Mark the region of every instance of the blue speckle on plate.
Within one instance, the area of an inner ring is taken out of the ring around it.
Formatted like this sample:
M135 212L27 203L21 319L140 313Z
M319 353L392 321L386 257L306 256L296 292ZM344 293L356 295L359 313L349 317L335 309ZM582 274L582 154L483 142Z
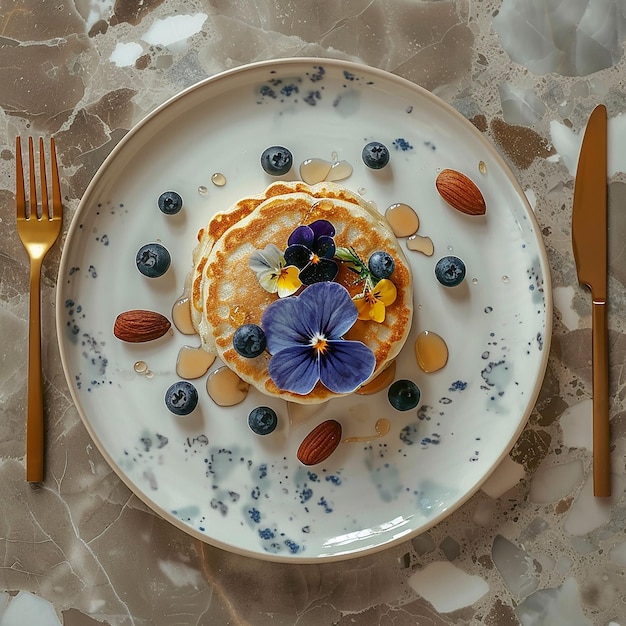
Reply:
M311 106L315 106L320 99L321 101L321 94L319 90L314 90L316 91L310 91L307 96L303 98L303 101L307 104Z
M273 88L268 85L262 85L259 91L261 96L276 99L276 93Z
M314 492L311 488L304 488L299 492L300 503L304 503L309 501L313 496Z
M249 516L252 521L256 523L260 523L261 518L261 514L259 510L253 507L254 508L249 509L248 512Z
M313 73L308 74L309 78L310 78L311 82L318 82L323 79L323 78L325 74L325 70L323 66L314 66L314 68L315 72Z
M284 543L292 554L296 554L300 551L300 547L299 544L294 541L290 539L286 539Z
M404 151L405 152L413 149L413 147L408 141L403 138L396 138L392 143L393 146L398 150Z
M467 388L468 384L468 383L463 381L457 380L452 383L449 388L449 391L463 391Z
M264 528L266 529L260 529L258 532L259 536L263 539L267 540L268 539L272 539L275 537L275 533L269 528Z
M291 97L293 95L298 93L299 89L297 85L292 83L291 83L287 85L286 85L281 88L281 94L287 97Z
M321 497L319 501L318 500L318 504L324 511L326 514L332 513L333 509L331 505L328 502L325 497Z

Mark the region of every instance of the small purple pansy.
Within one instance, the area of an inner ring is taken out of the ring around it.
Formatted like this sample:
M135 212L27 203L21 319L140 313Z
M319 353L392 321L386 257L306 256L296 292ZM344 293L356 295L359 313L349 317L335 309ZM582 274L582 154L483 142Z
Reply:
M332 282L318 282L305 289L300 295L274 301L263 313L261 322L267 339L267 348L271 356L268 367L270 377L281 390L304 395L312 391L319 380L330 391L341 394L353 392L370 377L374 370L376 362L374 353L362 342L343 339L343 335L351 328L357 319L357 309L348 292L342 285Z
M288 246L284 254L285 261L287 265L299 267L299 279L305 285L311 285L318 282L334 280L338 272L338 265L333 259L336 249L334 241L335 229L329 221L321 219L315 221L307 226L298 226L291 234L288 239Z

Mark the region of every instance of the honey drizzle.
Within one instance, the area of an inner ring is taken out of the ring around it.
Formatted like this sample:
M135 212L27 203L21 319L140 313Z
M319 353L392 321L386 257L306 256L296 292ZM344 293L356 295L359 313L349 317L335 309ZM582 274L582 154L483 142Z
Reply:
M413 235L418 231L420 223L418 215L413 208L406 204L402 203L396 203L389 206L385 212L385 217L396 237L407 237Z
M183 295L175 302L172 308L172 320L177 330L183 334L188 335L196 334L191 315L191 304L189 296Z
M349 437L343 440L346 443L364 443L376 438L380 438L385 436L389 433L390 429L390 421L386 418L380 418L375 422L375 427L376 434L368 436L361 436Z
M225 366L221 366L211 373L207 379L206 388L209 395L216 404L220 406L233 406L243 401L247 396L250 385L244 381L234 372Z
M201 347L183 346L179 352L176 364L176 373L181 378L189 380L199 378L205 374L211 366L215 360L216 356L207 352Z
M420 333L417 338L414 346L416 359L421 370L426 373L431 373L440 370L446 365L449 354L447 345L444 339L437 334L431 331L425 330Z

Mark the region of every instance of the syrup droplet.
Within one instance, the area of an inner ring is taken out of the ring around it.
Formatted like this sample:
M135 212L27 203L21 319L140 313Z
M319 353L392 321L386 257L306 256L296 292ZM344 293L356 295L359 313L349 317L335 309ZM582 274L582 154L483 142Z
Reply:
M382 418L376 421L375 428L376 432L379 437L383 437L389 433L391 424L389 420L385 418Z
M482 174L486 174L487 172L487 166L485 162L481 160L478 165L479 172Z
M363 436L351 437L344 439L344 443L361 442L367 442L373 439L383 437L389 433L390 429L390 421L385 418L381 418L377 420L375 426L375 430L376 434L368 436Z
M148 369L147 369L145 373L146 378L151 379L154 377L154 372Z
M333 162L330 170L325 179L327 181L338 181L343 180L347 178L352 175L353 169L352 167L347 161L343 160Z
M408 249L422 253L427 256L432 256L434 252L434 245L431 239L426 236L422 236L418 234L414 234L409 237L407 241L407 247Z
M217 172L211 176L211 180L213 184L219 187L223 186L226 184L227 180L223 173Z
M389 206L385 212L385 216L396 237L407 237L417 232L419 228L419 218L415 211L408 205L403 203L396 203Z
M207 379L206 387L209 395L216 404L220 406L233 406L243 401L247 396L250 385L239 378L237 374L224 365L213 371Z
M395 376L396 368L396 364L394 360L390 365L385 368L381 373L376 376L373 380L357 389L356 393L360 395L371 395L383 390L392 383Z
M421 370L427 373L431 373L440 370L446 365L448 358L448 348L443 338L431 331L426 330L420 333L416 339L414 348L417 362Z
M509 277L507 275L503 275L505 276L502 276L502 282L504 283L508 283L509 281Z
M244 324L246 320L246 312L245 308L238 305L236 305L229 308L229 321L233 326L238 327Z
M201 195L207 195L208 193L208 189L206 186L202 185L198 187L198 193Z
M324 181L331 169L332 165L329 161L317 158L311 158L313 159L308 159L302 162L300 166L300 175L303 181L308 184L315 184Z
M201 347L183 346L179 351L176 363L176 373L181 378L189 380L199 378L205 374L213 363L216 357L206 351Z
M146 362L141 360L134 363L134 371L141 374L145 374L148 369L148 366Z
M191 304L189 296L181 296L175 303L172 308L172 320L177 330L183 334L188 335L196 334L191 315Z

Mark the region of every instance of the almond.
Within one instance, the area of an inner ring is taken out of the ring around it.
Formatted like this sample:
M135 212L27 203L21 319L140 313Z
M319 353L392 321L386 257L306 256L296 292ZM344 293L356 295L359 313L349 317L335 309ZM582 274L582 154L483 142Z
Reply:
M298 448L297 455L298 460L305 465L314 465L320 463L329 457L341 442L342 428L340 423L334 420L326 420L320 424L307 435Z
M443 199L452 207L466 214L474 216L486 214L486 206L484 197L474 182L468 177L460 172L450 169L444 169L438 175L436 181L436 188Z
M171 326L170 321L160 313L152 311L135 309L123 312L118 315L115 321L113 331L114 335L119 339L126 342L135 343L147 342L159 338L165 334Z

